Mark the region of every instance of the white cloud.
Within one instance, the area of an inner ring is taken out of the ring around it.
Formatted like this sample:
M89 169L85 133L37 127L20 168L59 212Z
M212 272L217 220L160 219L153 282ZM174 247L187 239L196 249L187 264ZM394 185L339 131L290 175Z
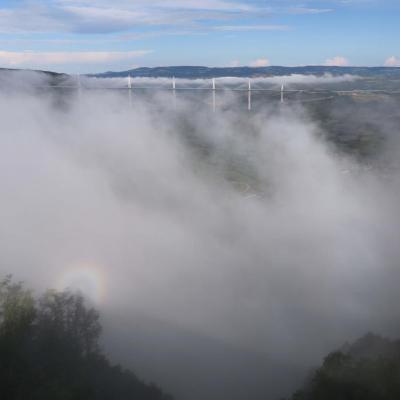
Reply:
M269 60L265 58L260 58L262 59L258 59L250 63L250 66L253 67L266 67L270 65L270 61Z
M175 0L167 1L153 1L153 6L165 7L172 8L193 9L197 9L220 10L228 10L249 11L254 9L254 7L250 5L244 3L236 2L221 0L204 0L200 1L196 0ZM145 2L140 2L143 4L150 3L148 0Z
M258 15L263 9L242 2L218 0L205 0L200 2L189 0L155 1L133 0L129 1L123 0L116 0L111 5L109 1L97 0L90 1L80 0L60 0L47 2L39 0L35 2L24 2L10 8L0 8L0 32L10 33L27 32L67 32L90 33L101 33L127 31L133 28L156 25L173 27L185 25L194 27L202 25L200 21L208 20L219 21L230 19L257 14Z
M253 88L265 89L280 88L282 83L289 87L296 85L303 87L311 85L322 85L335 83L352 82L357 81L360 77L348 74L338 76L334 76L330 74L326 74L321 76L311 75L292 74L284 76L259 77L251 78ZM134 77L134 73L131 79L133 87L147 87L160 88L171 87L171 78ZM126 78L87 78L85 81L85 87L126 87L127 83ZM212 85L211 79L193 79L177 78L176 83L178 88L210 89ZM241 88L246 87L249 78L235 77L221 77L216 79L217 87L222 88ZM238 65L231 65L228 66L240 66Z
M28 66L32 67L36 66L40 66L64 64L90 64L114 62L128 60L144 56L152 51L149 50L138 50L140 51L117 52L42 52L24 51L20 52L0 51L0 63L4 66L13 67Z
M349 65L349 61L344 57L340 56L337 56L326 60L324 65L329 66L347 66Z
M0 92L0 161L1 234L2 274L12 271L18 280L25 280L36 289L52 286L67 274L75 265L95 265L105 284L101 291L105 311L117 316L136 311L165 322L157 326L178 327L201 336L199 351L207 350L203 337L218 338L241 348L292 358L293 363L305 362L301 356L318 358L330 347L365 328L390 329L399 318L398 301L398 268L393 268L400 256L396 238L400 233L400 216L398 212L399 177L397 168L361 168L357 160L344 159L332 151L332 144L325 144L320 126L289 105L277 113L273 102L265 102L249 121L240 111L242 98L232 99L232 93L217 96L222 106L217 118L210 118L210 106L182 95L177 98L177 113L172 112L171 93L154 97L154 103L138 95L136 107L128 107L126 94L83 92L79 103L70 102L62 112L55 112L53 104L42 96L31 97L26 89L23 96ZM208 153L195 151L199 142ZM178 386L186 376L176 374ZM256 362L255 373L261 372ZM188 129L192 140L187 140Z
M224 26L219 26L215 27L215 30L222 31L232 32L236 31L238 32L253 31L283 31L288 30L291 28L289 26L285 25L222 25Z
M306 14L320 14L329 13L335 11L332 9L320 9L316 8L298 7L293 7L295 8L291 8L287 11L292 14L301 14L299 15Z
M228 63L228 67L239 67L241 65L239 60L232 60L232 61Z
M332 11L328 9L323 9L300 7L288 9L284 9L271 6L267 7L255 1L201 0L203 1L187 0L116 0L111 3L104 0L43 0L31 1L23 0L12 7L0 7L0 32L9 33L42 32L107 33L128 31L148 26L158 26L174 28L190 28L195 31L201 29L208 30L249 31L286 30L290 28L285 25L261 25L251 24L239 26L233 25L215 27L216 23L222 21L236 21L245 18L250 21L256 18L260 20L268 15L276 13L283 14L315 14Z
M168 9L182 9L205 10L224 10L245 11L254 10L255 6L250 5L245 2L222 0L164 0L114 0L112 3L115 7L137 9L142 8L151 8L155 9L159 8ZM60 0L56 3L63 5L93 6L96 7L109 7L111 3L107 0Z
M387 67L400 67L400 59L394 56L390 56L385 62L384 65Z

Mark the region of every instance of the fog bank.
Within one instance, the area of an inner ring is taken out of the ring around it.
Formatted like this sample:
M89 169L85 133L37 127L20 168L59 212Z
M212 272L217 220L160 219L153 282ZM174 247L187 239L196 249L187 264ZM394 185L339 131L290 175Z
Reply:
M399 335L398 285L400 248L397 243L400 232L399 199L399 171L394 167L385 171L360 164L349 156L342 155L324 141L317 121L312 121L304 110L288 106L272 107L250 115L236 107L234 96L226 95L232 107L213 114L207 104L197 106L178 97L175 109L170 92L134 98L130 105L126 93L85 92L78 94L33 94L17 92L0 95L0 200L0 236L1 274L10 273L40 290L48 287L81 289L103 313L104 320L113 319L106 331L106 342L113 343L113 332L120 329L116 316L120 315L134 327L137 315L169 324L237 349L267 355L273 359L303 365L313 364L331 348L371 330L390 335Z

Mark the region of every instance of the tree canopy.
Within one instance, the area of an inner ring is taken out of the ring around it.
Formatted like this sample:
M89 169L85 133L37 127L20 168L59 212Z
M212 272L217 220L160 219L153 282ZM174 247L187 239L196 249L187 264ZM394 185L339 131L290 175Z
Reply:
M322 366L315 370L310 379L305 383L304 387L292 396L291 400L400 400L400 342L389 340L370 333L352 344L347 344L341 349L331 353L325 358Z
M137 378L133 373L118 366L112 365L102 353L99 344L101 329L98 311L87 306L83 297L78 293L49 291L37 299L21 283L13 283L9 276L0 282L0 397L5 400L128 400L132 399L149 400L171 400L171 396L164 394L155 384L146 384Z

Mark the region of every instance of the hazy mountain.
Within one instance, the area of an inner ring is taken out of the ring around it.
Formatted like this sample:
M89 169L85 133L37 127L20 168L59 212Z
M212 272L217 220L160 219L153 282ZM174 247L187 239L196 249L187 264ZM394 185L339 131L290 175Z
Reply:
M91 76L108 78L113 77L126 77L130 75L136 77L170 77L195 79L197 78L228 77L245 77L268 76L282 76L294 74L313 75L319 76L326 74L339 75L348 74L366 77L400 77L400 68L390 67L348 67L314 66L288 67L279 66L261 67L226 67L218 68L199 66L168 66L170 67L138 68L126 71L116 72L111 71L98 74L92 74Z
M400 79L400 67L345 67L323 66L311 66L289 67L280 66L258 67L216 67L194 66L166 66L164 67L143 67L125 71L111 71L95 74L86 74L91 77L109 78L126 77L130 76L135 77L171 77L191 79L197 79L219 77L265 77L295 75L293 74L305 75L322 76L328 74L335 76L346 75L355 75L367 78L371 78ZM68 77L68 74L58 73L47 71L39 71L16 69L0 68L0 76L8 76L13 73L38 74L53 79L55 84L59 83Z
M58 86L63 85L67 82L69 78L68 74L52 72L52 71L29 70L27 69L16 69L0 68L0 88L11 87L9 86L17 87L23 84L35 85L39 85L44 84L52 86Z

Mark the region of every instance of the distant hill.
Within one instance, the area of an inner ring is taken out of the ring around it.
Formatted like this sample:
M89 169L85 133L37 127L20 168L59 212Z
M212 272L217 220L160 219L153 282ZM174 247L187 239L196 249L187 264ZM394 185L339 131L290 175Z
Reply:
M22 69L2 68L0 68L0 73L7 73L20 72L37 73L46 75L52 77L56 78L59 77L64 77L68 75L64 73L60 73L49 71L40 70Z
M347 344L338 351L331 353L325 357L323 364L308 378L303 387L292 396L290 400L394 400L400 398L400 340L393 341L370 333L351 344Z
M350 74L365 77L371 77L400 78L400 68L392 67L341 67L319 66L286 67L280 66L258 67L230 67L224 68L197 66L166 66L168 67L142 68L138 68L126 71L116 72L111 71L98 74L90 74L89 76L104 78L123 77L131 76L134 77L171 77L193 79L225 77L249 77L272 76L282 76L294 74L311 75L321 76L325 74L338 75Z
M170 78L202 79L224 77L265 77L294 75L292 74L322 76L326 74L337 76L348 74L368 78L379 78L400 79L400 67L349 67L315 66L288 67L280 66L258 67L216 67L194 66L167 66L151 68L145 67L119 72L111 71L94 74L88 74L85 76L102 78L135 77ZM31 70L0 68L0 77L6 75L18 73L33 74L38 74L51 79L55 85L68 78L68 74L39 70Z
M30 82L28 83L38 84L41 82L46 82L47 85L54 86L61 85L70 78L68 74L52 72L52 71L33 70L25 69L18 69L0 68L0 87L8 86L12 82L15 84L24 82L25 83Z

